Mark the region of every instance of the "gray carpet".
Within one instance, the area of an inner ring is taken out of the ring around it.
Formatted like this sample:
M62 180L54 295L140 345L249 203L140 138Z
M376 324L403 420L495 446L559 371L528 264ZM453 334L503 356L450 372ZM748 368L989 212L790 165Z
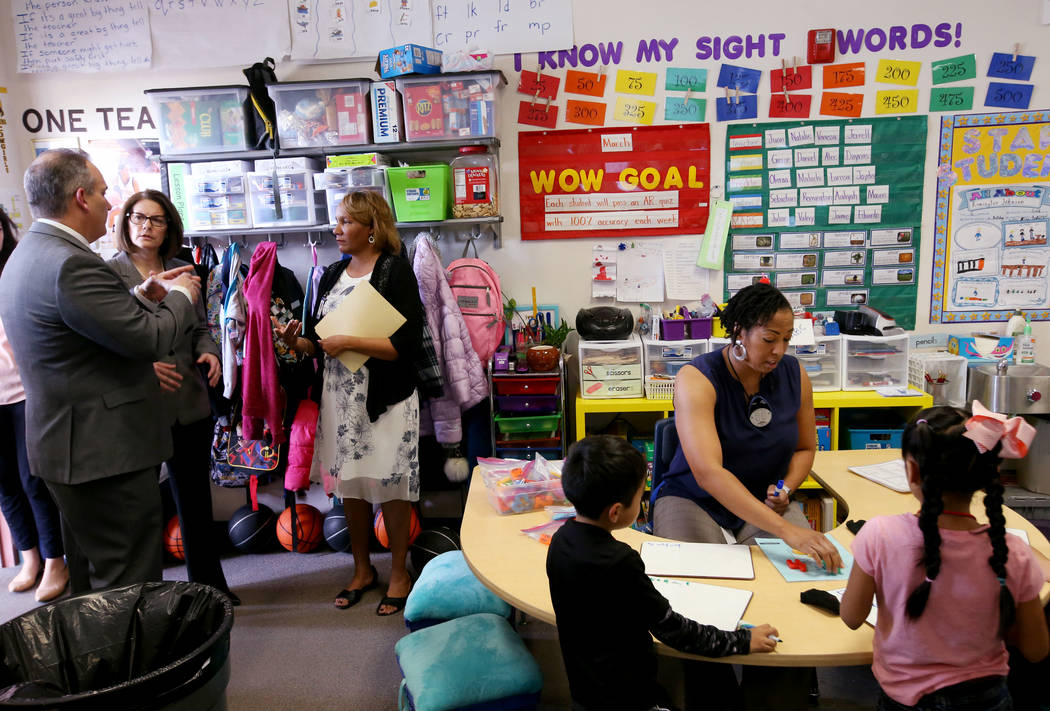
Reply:
M407 632L401 616L378 618L374 611L385 590L384 584L366 594L360 605L346 611L332 607L333 595L351 579L351 556L329 552L295 554L282 551L258 555L234 555L223 560L228 582L245 604L237 608L232 635L232 677L226 693L230 711L280 711L308 708L312 711L396 711L400 677L392 647ZM568 708L568 691L554 627L528 618L518 629L544 672L543 711ZM831 711L873 710L878 688L867 667L820 669L820 709ZM18 569L0 569L0 621L5 621L37 606L30 593L8 594L5 587ZM389 580L390 554L372 555L382 582ZM168 567L165 579L185 580L184 567Z

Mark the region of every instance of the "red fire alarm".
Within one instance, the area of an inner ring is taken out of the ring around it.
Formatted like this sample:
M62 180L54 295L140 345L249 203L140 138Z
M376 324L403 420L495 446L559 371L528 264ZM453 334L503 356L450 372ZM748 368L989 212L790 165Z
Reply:
M817 29L808 31L807 46L807 59L810 64L828 63L834 61L835 57L835 29Z

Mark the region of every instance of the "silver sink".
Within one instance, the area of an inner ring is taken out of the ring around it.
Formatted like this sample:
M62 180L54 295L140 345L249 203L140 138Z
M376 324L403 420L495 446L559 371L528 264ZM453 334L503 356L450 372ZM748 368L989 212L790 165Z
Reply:
M967 397L968 404L976 399L993 411L1005 414L1037 414L1050 413L1050 367L1034 364L1020 364L1003 367L989 364L970 369Z

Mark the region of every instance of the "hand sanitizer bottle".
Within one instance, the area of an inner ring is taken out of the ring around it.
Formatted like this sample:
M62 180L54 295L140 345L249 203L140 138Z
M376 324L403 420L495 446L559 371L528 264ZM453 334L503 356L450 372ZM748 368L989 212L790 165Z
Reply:
M1031 364L1035 363L1035 340L1031 328L1030 315L1026 315L1026 320L1022 335L1020 339L1020 362L1023 364Z
M1009 319L1004 330L1004 335L1017 339L1022 335L1025 324L1025 317L1020 309L1016 309ZM1015 341L1015 346L1017 345Z

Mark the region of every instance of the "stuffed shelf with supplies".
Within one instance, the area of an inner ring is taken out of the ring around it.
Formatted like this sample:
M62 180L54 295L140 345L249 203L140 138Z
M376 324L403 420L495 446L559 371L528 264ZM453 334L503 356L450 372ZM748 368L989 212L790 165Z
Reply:
M532 459L537 452L550 461L564 459L566 446L566 432L564 400L565 387L564 360L559 358L557 366L551 371L534 371L496 370L494 360L489 365L490 407L492 414L490 428L493 456L503 458Z

